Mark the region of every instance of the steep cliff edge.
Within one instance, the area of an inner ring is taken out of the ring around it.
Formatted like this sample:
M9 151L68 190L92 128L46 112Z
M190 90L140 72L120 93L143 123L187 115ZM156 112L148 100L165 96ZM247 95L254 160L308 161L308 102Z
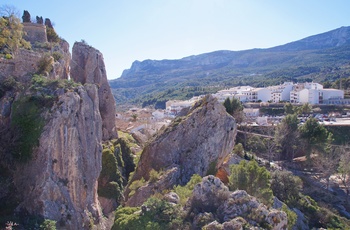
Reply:
M116 126L115 125L116 106L115 101L113 96L108 82L102 53L90 46L82 42L76 42L73 47L72 51L71 72L71 76L74 81L79 82L83 84L88 83L97 84L99 87L98 91L99 103L99 107L100 113L102 117L103 123L102 127L103 129L103 139L106 140L117 138Z
M0 79L0 133L2 137L0 151L0 202L1 208L0 215L12 215L10 221L21 221L35 218L37 225L39 220L48 219L57 221L57 225L66 229L105 229L104 220L97 192L98 180L101 171L102 141L117 137L115 125L115 102L110 90L105 72L102 54L94 48L82 44L74 45L73 54L76 61L80 60L80 66L74 65L70 58L68 43L62 41L52 54L38 50L30 51L23 51L25 55L18 55L12 64L6 60L0 63L4 66L12 66L16 68L7 68L8 72L2 72ZM68 80L69 72L69 65L72 65L72 77L75 81ZM53 53L59 54L60 61L55 60ZM13 212L23 220L13 219ZM27 63L28 57L27 53L34 57ZM40 72L43 63L45 68ZM92 57L97 58L95 63Z
M101 163L102 121L98 109L98 91L96 85L87 85L76 88L73 92L69 92L61 96L58 101L51 109L50 113L46 114L48 123L44 127L40 138L39 147L33 152L32 159L28 163L20 165L14 173L14 183L23 200L17 208L19 210L23 209L31 213L40 214L46 218L58 221L68 229L84 229L88 228L90 223L96 224L100 222L102 217L101 212L97 198L97 181L101 168Z
M154 170L162 174L158 181L153 183L148 183L135 191L132 191L133 195L130 195L130 185L126 191L127 200L126 205L133 206L141 205L148 197L158 190L169 189L178 184L183 185L187 183L193 174L198 174L202 176L215 173L215 170L220 167L233 148L236 131L236 124L234 118L226 113L225 109L216 99L209 95L204 98L199 102L184 116L177 118L147 146L144 149L137 167L130 184L143 178L148 182L150 179L150 171Z

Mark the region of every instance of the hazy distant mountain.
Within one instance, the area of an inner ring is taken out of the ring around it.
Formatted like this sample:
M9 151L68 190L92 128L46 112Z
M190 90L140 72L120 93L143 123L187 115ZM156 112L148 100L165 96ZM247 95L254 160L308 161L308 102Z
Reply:
M143 102L147 100L161 99L165 94L158 94L165 90L175 91L184 88L197 87L201 90L205 87L226 87L245 84L260 86L279 83L283 81L303 81L307 80L332 81L347 74L349 70L347 67L350 62L350 27L343 27L331 31L312 36L287 44L266 49L255 49L240 51L229 51L225 50L191 56L176 60L155 60L135 61L129 69L125 70L120 78L109 81L118 103L131 102ZM183 97L186 95L177 95Z

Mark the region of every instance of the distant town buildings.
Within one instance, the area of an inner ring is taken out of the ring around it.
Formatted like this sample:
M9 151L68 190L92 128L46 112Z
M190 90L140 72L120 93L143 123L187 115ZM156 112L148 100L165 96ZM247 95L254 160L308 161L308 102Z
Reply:
M217 98L219 102L223 102L227 98L233 99L233 97L239 99L242 103L253 102L269 103L290 102L294 104L301 104L306 103L313 104L336 104L341 105L350 104L350 99L344 99L344 91L336 89L324 89L321 84L312 82L310 83L298 83L286 82L280 85L271 86L264 88L256 88L249 86L240 86L222 90L212 95ZM182 100L171 100L166 102L165 116L174 117L183 109L190 107L198 100L205 95L191 98L190 100L180 101ZM247 108L244 111L247 117L256 118L259 114L259 110Z
M242 102L270 102L274 103L283 102L299 103L322 104L350 104L350 99L344 99L344 91L336 89L323 89L322 85L318 83L298 83L286 82L282 84L275 86L271 86L264 88L256 88L249 86L241 86L223 90L217 92L214 96L222 103L227 97L231 98L233 97L238 98Z

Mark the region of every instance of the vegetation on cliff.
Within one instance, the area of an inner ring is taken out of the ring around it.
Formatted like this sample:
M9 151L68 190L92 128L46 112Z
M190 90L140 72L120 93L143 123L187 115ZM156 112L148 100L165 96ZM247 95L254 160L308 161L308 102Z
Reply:
M38 145L38 141L42 131L42 129L45 124L45 120L42 114L44 111L48 111L58 99L58 92L63 91L73 90L78 84L71 81L58 79L54 80L49 79L43 76L34 74L29 82L20 81L12 77L3 78L0 82L0 96L4 97L6 92L16 93L17 91L21 91L18 95L16 101L12 96L7 100L13 100L11 112L11 119L10 136L6 135L3 136L7 146L12 143L10 149L14 158L20 161L25 162L30 159L33 148Z
M12 15L0 15L0 54L4 55L6 59L10 59L13 55L14 56L16 51L20 48L30 49L31 47L30 43L23 38L24 33L23 30L23 26L20 21L15 15L11 14Z
M104 146L102 153L102 169L98 181L98 192L99 196L105 197L111 199L115 199L119 203L123 198L123 194L124 188L128 181L130 173L135 170L135 165L133 161L132 151L131 153L130 145L126 139L122 138L118 138L118 139L105 142L103 146Z

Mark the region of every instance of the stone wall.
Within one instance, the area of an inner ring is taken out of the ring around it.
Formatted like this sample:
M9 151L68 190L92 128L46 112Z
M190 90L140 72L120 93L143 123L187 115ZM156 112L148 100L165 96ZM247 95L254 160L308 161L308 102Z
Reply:
M29 23L23 23L23 29L26 34L24 37L24 39L28 41L32 44L33 44L36 42L44 43L47 42L47 37L46 26L41 24Z

